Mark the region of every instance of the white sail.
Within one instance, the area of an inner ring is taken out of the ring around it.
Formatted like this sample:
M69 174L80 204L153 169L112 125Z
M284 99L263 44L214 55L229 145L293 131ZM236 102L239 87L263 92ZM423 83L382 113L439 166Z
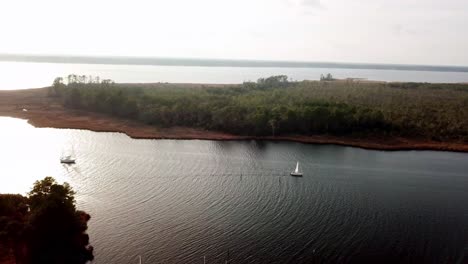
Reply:
M297 162L295 170L290 173L291 176L302 177L302 174L299 170L299 162Z

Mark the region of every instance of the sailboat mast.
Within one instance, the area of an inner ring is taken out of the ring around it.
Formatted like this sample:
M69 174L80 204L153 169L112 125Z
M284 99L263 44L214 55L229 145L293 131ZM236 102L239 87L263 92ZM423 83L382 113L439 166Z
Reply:
M295 172L298 173L299 171L299 162L297 162Z

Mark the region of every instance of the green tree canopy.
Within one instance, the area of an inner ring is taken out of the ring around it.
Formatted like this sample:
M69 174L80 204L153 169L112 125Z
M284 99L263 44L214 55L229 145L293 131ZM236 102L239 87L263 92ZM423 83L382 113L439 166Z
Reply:
M70 75L68 84L64 85L61 97L65 107L103 113L114 116L135 120L162 127L182 126L221 131L234 134L253 136L313 135L324 134L354 136L379 136L384 135L409 138L413 137L426 139L459 142L468 142L468 89L468 84L389 83L381 82L365 82L349 80L335 80L331 74L321 76L321 81L307 81L297 82L289 81L287 76L281 75L261 78L256 82L248 82L238 85L214 85L206 86L170 84L116 84L108 80L102 81L98 78L81 78L77 75Z
M0 195L0 248L7 248L14 251L17 263L36 264L64 263L75 264L83 264L93 259L92 248L89 244L89 237L85 233L90 216L84 212L76 210L74 192L68 183L58 184L54 178L47 176L44 180L36 181L27 198L20 195ZM0 250L0 260L5 253Z

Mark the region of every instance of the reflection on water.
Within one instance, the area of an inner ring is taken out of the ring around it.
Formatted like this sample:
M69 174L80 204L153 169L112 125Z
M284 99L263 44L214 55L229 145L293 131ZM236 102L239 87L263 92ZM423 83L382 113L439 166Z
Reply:
M62 181L70 182L77 192L78 207L92 214L89 233L96 252L96 263L135 263L139 254L145 263L202 263L205 255L207 263L223 263L229 258L231 263L274 263L355 262L376 261L426 263L455 263L461 260L468 235L468 195L467 154L444 152L422 151L383 152L336 146L320 146L291 143L240 141L231 142L172 140L134 140L117 133L98 133L76 130L37 129L18 119L0 118L0 192L27 192L35 180L51 175ZM73 145L78 163L70 166L60 165L59 158L62 152ZM301 162L304 178L289 177L289 172L294 168L296 161Z
M2 178L0 186L0 193L24 193L28 191L34 181L44 176L52 175L56 176L58 180L64 179L62 171L63 169L59 161L62 152L67 152L74 143L69 133L65 130L59 132L53 129L36 129L28 124L26 120L22 120L4 117L0 117L0 159L1 163L0 170L0 177Z

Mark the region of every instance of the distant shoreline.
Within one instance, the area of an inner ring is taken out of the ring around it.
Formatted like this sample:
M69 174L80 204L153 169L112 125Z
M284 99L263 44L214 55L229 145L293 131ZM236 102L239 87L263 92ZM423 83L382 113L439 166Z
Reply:
M367 63L318 62L259 60L210 59L196 58L167 58L163 57L107 56L88 56L66 55L46 55L12 54L0 54L0 61L19 62L61 63L70 64L97 64L120 65L142 65L165 66L189 66L212 67L241 67L264 68L320 68L343 69L389 70L412 71L458 72L468 72L468 66L432 65L391 64Z
M217 140L222 141L249 140L287 141L311 144L329 144L362 148L367 149L392 151L401 150L428 150L445 151L468 152L468 144L452 142L442 142L396 137L370 137L366 138L346 136L341 137L328 135L304 136L295 135L271 137L241 136L220 132L183 127L161 128L143 124L135 121L117 118L97 113L65 109L56 99L47 97L47 88L37 88L39 89L16 90L6 90L0 91L0 116L4 116L25 119L32 125L36 127L45 127L71 129L84 129L99 132L120 132L136 139L172 139L195 140Z

